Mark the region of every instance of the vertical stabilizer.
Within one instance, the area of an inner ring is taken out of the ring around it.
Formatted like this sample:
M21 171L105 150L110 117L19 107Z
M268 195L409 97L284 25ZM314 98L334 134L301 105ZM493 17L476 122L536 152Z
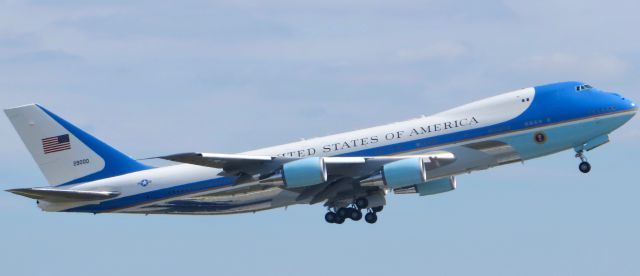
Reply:
M5 110L6 114L49 183L54 186L81 183L120 175L150 168L115 149L40 106L35 104L31 104Z

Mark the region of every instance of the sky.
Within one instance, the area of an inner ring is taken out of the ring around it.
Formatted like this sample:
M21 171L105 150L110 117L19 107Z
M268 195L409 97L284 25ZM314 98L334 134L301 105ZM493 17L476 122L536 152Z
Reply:
M638 1L547 1L473 1L415 0L293 1L26 1L0 0L0 108L36 102L135 158L193 151L232 153L428 115L475 100L524 87L575 79L640 101L640 38L635 31L640 24ZM636 118L610 136L612 142L587 154L594 170L588 175L580 174L572 151L458 177L458 190L430 197L392 194L376 225L350 222L337 226L324 223L324 207L302 205L251 214L226 216L100 215L41 212L32 200L0 191L0 275L341 275L345 274L394 275L425 273L437 275L640 275L640 227L637 176L640 133L640 121ZM0 189L48 185L5 116L0 116Z

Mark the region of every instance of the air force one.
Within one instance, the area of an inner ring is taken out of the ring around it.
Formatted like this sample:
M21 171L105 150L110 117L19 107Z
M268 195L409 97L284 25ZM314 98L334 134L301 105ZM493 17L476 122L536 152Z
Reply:
M193 152L154 157L181 163L163 167L148 166L111 147L41 106L34 104L4 110L50 185L46 187L10 189L12 193L35 199L42 210L60 212L214 215L253 212L292 205L324 203L327 209L325 221L341 225L347 219L357 221L363 218L369 223L375 223L386 202L385 197L388 192L426 196L456 190L456 175L540 157L570 149L575 151L581 173L587 173L592 169L584 153L609 142L608 135L631 119L637 111L636 104L621 95L600 90L582 82L563 82L522 89L478 101L427 117L235 154Z

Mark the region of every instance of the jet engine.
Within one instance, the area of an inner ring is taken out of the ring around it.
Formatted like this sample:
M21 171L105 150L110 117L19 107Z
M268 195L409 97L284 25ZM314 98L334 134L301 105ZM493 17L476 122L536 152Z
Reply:
M407 158L384 165L382 171L382 177L385 185L391 189L415 185L417 184L427 182L427 177L426 168L422 158Z
M411 186L399 188L394 189L394 193L399 194L414 194L416 193L422 196L432 195L451 191L456 189L457 185L456 180L454 176L450 176L434 180L432 180L422 183Z
M457 184L454 176L450 176L436 180L429 181L425 183L423 183L416 185L416 192L421 196L432 195L451 191L457 188Z
M283 169L283 178L285 186L292 188L311 186L323 183L327 181L327 171L324 159L320 157L311 157L309 158L301 159L284 164Z

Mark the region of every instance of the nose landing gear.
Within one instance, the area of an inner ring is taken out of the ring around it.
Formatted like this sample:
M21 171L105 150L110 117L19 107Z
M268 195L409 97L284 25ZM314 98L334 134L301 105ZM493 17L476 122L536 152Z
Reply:
M579 164L579 170L583 173L589 173L591 169L591 166L589 162L584 161Z
M579 165L579 170L583 173L589 173L591 170L591 166L587 159L582 150L578 151L577 151L575 156L576 158L580 158L581 162Z

